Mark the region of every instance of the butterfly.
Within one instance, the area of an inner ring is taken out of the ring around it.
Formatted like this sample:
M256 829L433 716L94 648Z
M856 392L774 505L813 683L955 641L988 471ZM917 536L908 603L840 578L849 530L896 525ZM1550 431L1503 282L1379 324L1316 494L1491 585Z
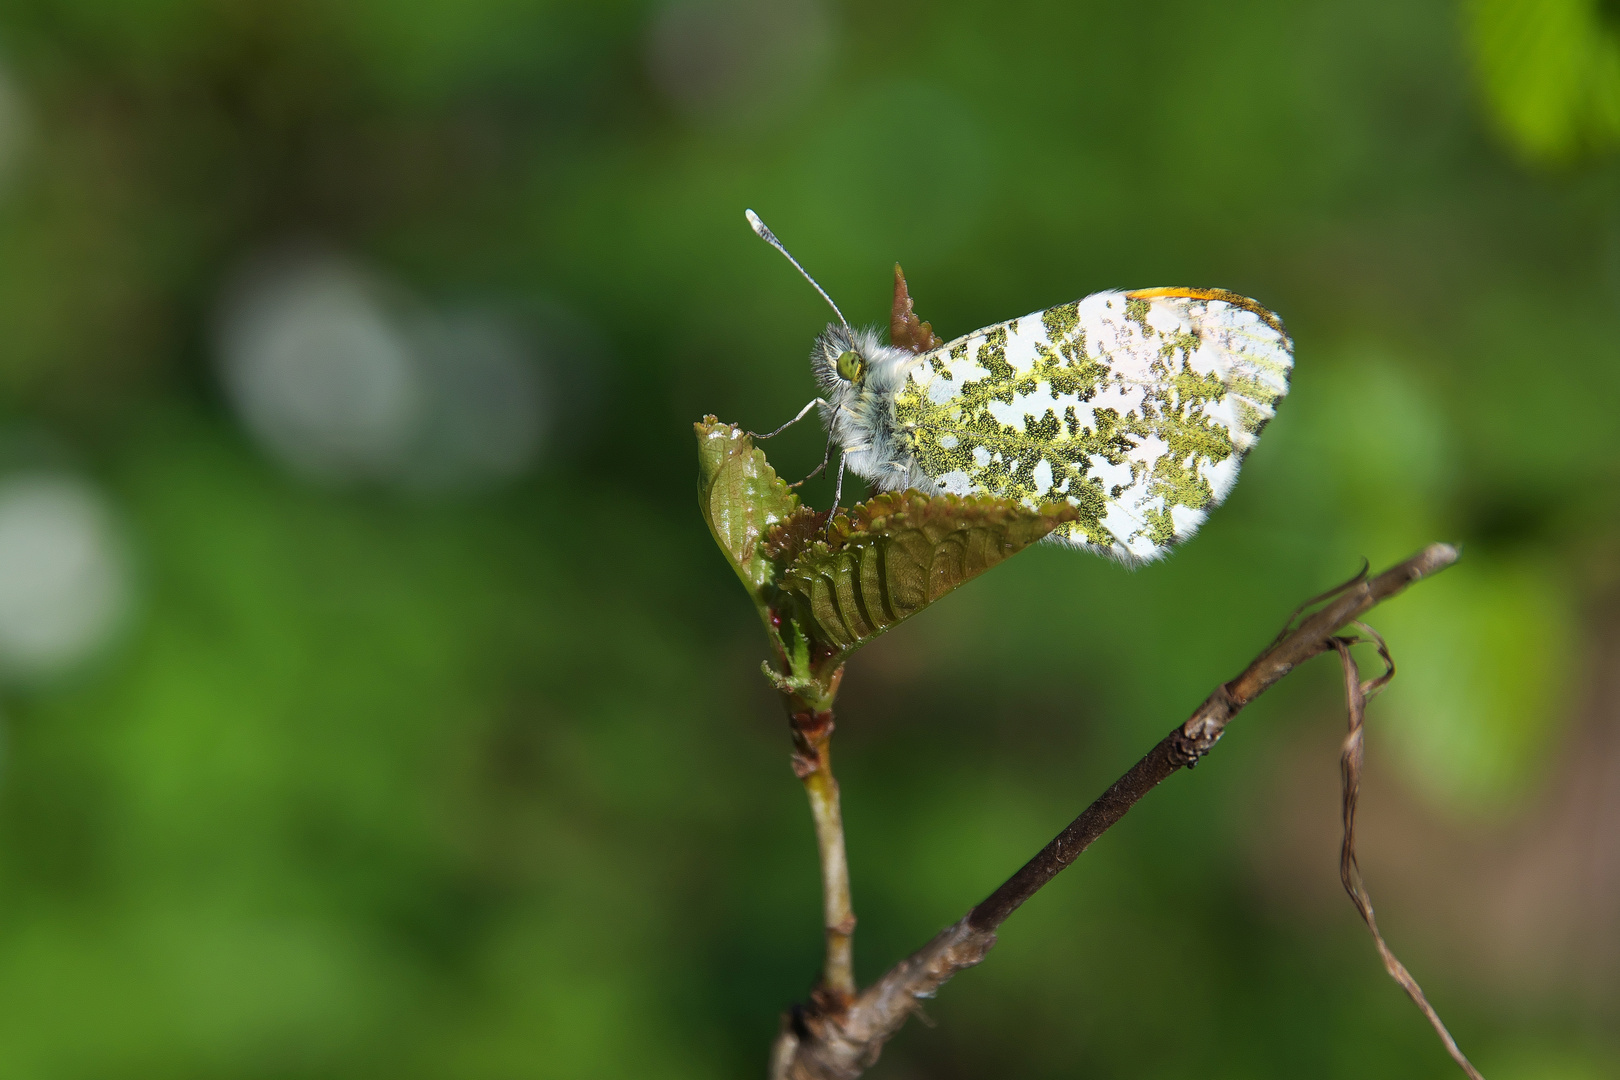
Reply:
M1218 289L1166 288L1100 292L942 342L915 314L898 264L889 344L870 329L853 330L836 305L751 209L746 215L754 231L789 259L839 316L817 337L809 360L823 393L769 438L818 408L829 436L825 467L835 444L841 449L835 505L840 502L844 468L868 480L875 490L984 495L1013 500L1031 509L1062 501L1075 508L1079 518L1058 527L1048 539L1134 564L1155 559L1191 536L1234 486L1240 466L1289 388L1294 346L1280 318L1250 298Z

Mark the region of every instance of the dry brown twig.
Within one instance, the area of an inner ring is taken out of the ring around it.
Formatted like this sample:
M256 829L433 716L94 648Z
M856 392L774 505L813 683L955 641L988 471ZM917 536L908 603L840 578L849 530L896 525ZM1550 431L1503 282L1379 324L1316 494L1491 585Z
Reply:
M1373 906L1362 877L1356 853L1355 819L1364 757L1364 714L1367 701L1378 693L1394 676L1395 666L1382 636L1359 620L1353 624L1368 638L1334 637L1330 642L1339 654L1344 672L1349 729L1341 753L1343 833L1340 868L1342 885L1365 922L1389 976L1398 983L1429 1020L1453 1060L1473 1080L1484 1079L1465 1056L1411 974L1388 947L1377 925ZM1350 648L1364 640L1374 643L1385 671L1371 680L1362 680Z
M1364 571L1345 585L1306 604L1327 601L1294 628L1287 629L1236 678L1216 688L1200 706L1025 865L969 913L863 991L855 992L847 967L848 933L855 919L848 906L847 875L838 884L842 903L835 928L831 893L828 901L829 975L833 975L835 946L840 960L833 987L823 983L812 1000L786 1016L771 1057L771 1080L853 1080L876 1062L884 1044L955 972L981 962L995 942L995 930L1025 901L1071 863L1158 783L1207 754L1239 711L1305 661L1336 649L1345 663L1351 728L1343 757L1345 834L1342 863L1345 886L1369 927L1388 970L1427 1015L1456 1061L1475 1080L1481 1078L1461 1053L1417 985L1381 939L1355 860L1354 814L1362 757L1361 719L1366 700L1393 675L1392 663L1381 677L1362 683L1348 649L1357 639L1335 636L1353 623L1377 641L1382 657L1389 659L1381 639L1356 621L1373 607L1456 562L1459 552L1448 544L1435 544L1370 579ZM837 862L842 865L841 834ZM831 715L823 721L830 733Z

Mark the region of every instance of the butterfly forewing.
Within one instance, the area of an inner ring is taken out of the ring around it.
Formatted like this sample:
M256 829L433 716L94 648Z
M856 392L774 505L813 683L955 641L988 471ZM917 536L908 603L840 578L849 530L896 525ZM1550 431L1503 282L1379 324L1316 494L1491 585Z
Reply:
M943 490L960 494L986 493L1014 499L1032 508L1062 500L1078 509L1082 517L1052 536L1129 561L1153 559L1194 533L1210 508L1221 503L1236 478L1239 464L1287 391L1293 345L1276 316L1249 299L1216 290L1157 289L1103 293L974 332L921 357L895 399L895 418L917 464Z

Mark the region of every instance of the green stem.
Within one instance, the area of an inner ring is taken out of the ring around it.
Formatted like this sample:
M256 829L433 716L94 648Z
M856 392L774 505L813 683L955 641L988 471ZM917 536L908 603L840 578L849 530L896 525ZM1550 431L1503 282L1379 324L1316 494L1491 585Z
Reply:
M792 765L808 796L816 834L821 873L826 957L819 989L824 1005L839 1008L851 1001L857 989L853 969L852 942L856 919L853 911L839 788L831 767L830 740L835 726L831 707L843 672L840 667L823 683L818 682L813 702L801 694L784 691L794 745Z
M852 997L856 990L853 968L852 942L856 921L852 905L838 784L831 770L830 754L831 714L827 713L824 733L813 744L814 768L802 777L814 820L821 867L826 956L821 985L836 994ZM796 754L795 764L804 759Z

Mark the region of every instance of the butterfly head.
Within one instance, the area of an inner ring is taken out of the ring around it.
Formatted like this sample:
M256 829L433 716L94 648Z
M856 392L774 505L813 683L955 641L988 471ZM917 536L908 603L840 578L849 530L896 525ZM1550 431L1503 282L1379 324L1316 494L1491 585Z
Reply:
M829 324L816 341L811 360L814 372L825 390L834 392L859 385L866 374L869 366L868 343L861 340L863 335L837 323Z
M833 322L818 336L810 356L812 370L824 395L831 401L859 390L870 380L876 364L886 350L871 330L853 330Z
M835 370L840 378L852 384L858 382L864 371L864 362L858 353L852 349L841 353L835 361Z

